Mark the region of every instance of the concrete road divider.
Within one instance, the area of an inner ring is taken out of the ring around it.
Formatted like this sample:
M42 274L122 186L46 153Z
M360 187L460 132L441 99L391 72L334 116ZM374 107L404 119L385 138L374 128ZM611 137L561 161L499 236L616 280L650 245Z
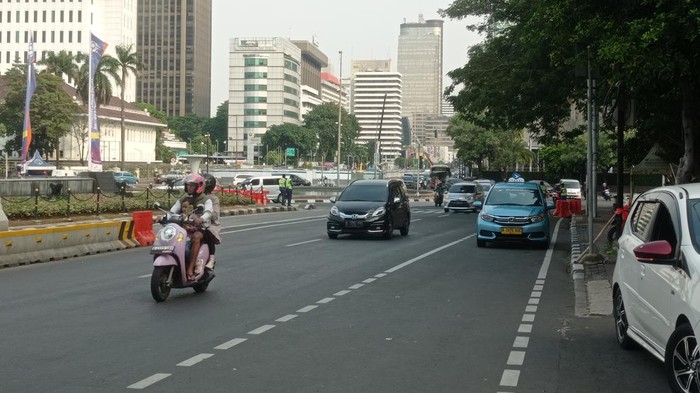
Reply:
M26 228L0 232L0 267L9 267L56 260L110 251L122 250L139 246L138 242L134 239L133 226L133 221L113 221L91 222L72 225L41 228Z

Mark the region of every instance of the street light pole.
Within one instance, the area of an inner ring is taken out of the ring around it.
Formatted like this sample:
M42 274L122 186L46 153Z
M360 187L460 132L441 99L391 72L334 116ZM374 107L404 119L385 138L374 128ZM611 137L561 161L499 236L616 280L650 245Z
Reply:
M209 171L209 152L210 138L210 134L206 133L208 134L205 134L206 140L206 172L208 175Z
M339 51L340 59L339 85L338 96L338 124L337 147L337 179L336 186L340 186L340 174L341 152L341 113L342 106L341 102L342 94L342 51Z

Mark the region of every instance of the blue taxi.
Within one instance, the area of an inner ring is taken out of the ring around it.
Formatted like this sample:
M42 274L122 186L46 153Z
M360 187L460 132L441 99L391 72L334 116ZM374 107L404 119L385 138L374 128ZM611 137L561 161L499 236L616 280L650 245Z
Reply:
M477 219L477 247L483 247L489 242L519 242L533 244L545 249L549 247L551 238L550 231L550 211L556 206L552 203L548 203L541 191L538 184L525 182L517 178L511 178L509 182L497 183L491 189L482 207Z

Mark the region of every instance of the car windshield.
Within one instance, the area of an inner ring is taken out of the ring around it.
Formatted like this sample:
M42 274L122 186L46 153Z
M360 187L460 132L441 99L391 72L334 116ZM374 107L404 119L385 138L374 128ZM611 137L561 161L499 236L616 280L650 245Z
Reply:
M456 184L452 186L451 186L449 190L447 191L450 193L475 193L475 185L471 184Z
M491 183L489 182L479 182L482 186L483 191L489 191L491 187Z
M488 194L488 198L486 202L487 205L506 205L529 206L542 206L542 201L538 190L517 188L499 188L493 190Z
M340 201L373 201L382 202L386 201L388 188L385 184L373 185L352 185L347 187L341 194L338 199Z
M581 188L580 183L577 181L565 181L561 182L567 187L565 188Z

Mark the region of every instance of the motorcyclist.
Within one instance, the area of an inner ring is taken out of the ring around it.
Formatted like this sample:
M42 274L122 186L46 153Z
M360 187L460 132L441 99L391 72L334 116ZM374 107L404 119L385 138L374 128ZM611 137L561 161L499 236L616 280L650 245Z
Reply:
M216 178L212 175L207 173L203 176L205 180L204 194L209 197L212 203L212 214L210 222L205 228L206 228L204 239L206 241L209 248L209 259L205 267L211 275L215 265L215 246L222 241L220 233L221 226L219 221L220 213L220 204L218 196L212 193L216 186Z
M190 234L191 245L190 256L190 260L187 266L187 280L191 281L200 273L204 266L204 261L197 261L197 257L204 235L201 225L205 223L209 223L213 213L213 204L209 196L203 195L205 179L201 175L191 173L186 176L183 181L185 187L186 195L176 201L174 205L171 207L170 212L174 214L179 214L182 209L182 203L189 197L193 207L205 206L202 215L195 215L191 218L196 229Z
M435 206L437 206L442 205L443 199L443 195L445 191L445 187L443 182L442 182L438 179L435 180L436 183L434 191L435 191L434 197L435 201Z

